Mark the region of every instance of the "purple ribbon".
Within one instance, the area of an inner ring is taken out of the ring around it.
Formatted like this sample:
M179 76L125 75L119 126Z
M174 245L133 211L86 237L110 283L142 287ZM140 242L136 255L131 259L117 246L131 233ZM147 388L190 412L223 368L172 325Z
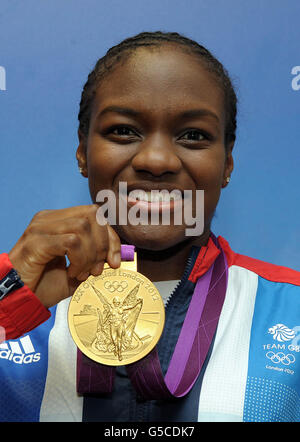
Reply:
M121 245L121 259L124 261L133 261L134 259L135 246L131 245Z
M115 375L115 371L114 367L104 365L96 362L92 360L86 356L77 348L77 373L76 377L77 385L77 392L80 394L97 394L110 393L113 388Z
M163 375L156 347L142 359L132 364L125 365L129 377L138 394L145 399L164 399L184 396L190 391L196 381L208 352L215 333L225 297L228 275L228 268L226 258L215 237L211 236L215 243L221 251L214 263L206 273L198 279L178 340L165 377ZM111 392L113 387L115 368L96 363L84 355L78 349L77 372L77 392L83 394L91 393L95 394ZM134 260L134 246L122 245L121 254L122 259Z

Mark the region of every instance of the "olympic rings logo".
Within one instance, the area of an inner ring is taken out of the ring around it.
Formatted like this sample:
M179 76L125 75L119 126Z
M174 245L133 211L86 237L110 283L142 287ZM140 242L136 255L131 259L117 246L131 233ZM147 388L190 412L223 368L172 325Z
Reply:
M295 362L295 356L291 354L285 354L282 352L275 353L271 351L269 351L266 355L266 357L276 364L281 363L288 366L289 365Z
M104 287L111 293L115 292L115 291L119 292L119 293L124 291L128 286L128 283L125 281L107 281L104 283Z

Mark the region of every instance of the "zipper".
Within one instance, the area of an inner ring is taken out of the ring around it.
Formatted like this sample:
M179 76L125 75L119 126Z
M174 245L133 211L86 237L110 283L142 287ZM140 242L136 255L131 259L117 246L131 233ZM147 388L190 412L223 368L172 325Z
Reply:
M199 247L193 246L190 254L187 260L187 261L183 275L181 279L177 284L169 296L166 302L165 307L166 312L168 308L171 300L174 299L174 295L182 288L189 276L192 270L193 265L195 261L195 259L199 252Z

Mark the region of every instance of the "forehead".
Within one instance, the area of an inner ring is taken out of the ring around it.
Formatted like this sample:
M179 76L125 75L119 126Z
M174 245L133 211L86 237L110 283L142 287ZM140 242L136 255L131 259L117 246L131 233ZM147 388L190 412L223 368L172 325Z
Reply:
M208 71L197 57L186 52L173 45L168 45L160 47L140 48L117 65L103 80L99 85L93 105L93 113L111 105L124 105L137 108L152 115L159 112L170 115L189 109L202 107L216 113L221 123L224 123L224 95L213 74Z

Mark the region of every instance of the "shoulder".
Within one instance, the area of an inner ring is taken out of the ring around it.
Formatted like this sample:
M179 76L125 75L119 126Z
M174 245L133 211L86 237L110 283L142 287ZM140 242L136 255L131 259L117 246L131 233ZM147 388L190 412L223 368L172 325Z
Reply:
M264 278L270 281L283 283L287 283L295 285L300 286L300 272L294 270L287 267L277 265L269 263L259 260L234 252L230 247L228 242L223 238L219 235L218 240L220 245L225 253L229 267L236 266L244 268L251 271Z

